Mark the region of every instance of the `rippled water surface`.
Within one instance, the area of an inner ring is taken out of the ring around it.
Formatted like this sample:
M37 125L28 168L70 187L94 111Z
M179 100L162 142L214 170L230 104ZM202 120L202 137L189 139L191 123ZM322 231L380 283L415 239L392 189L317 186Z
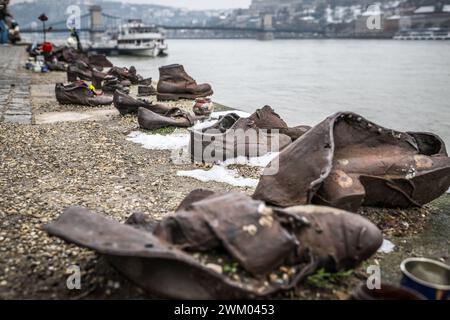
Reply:
M215 92L214 99L223 104L250 112L267 104L273 107L290 125L315 124L337 111L354 111L381 125L400 130L434 132L442 136L448 145L450 144L450 41L401 41L379 40L281 40L266 42L251 40L169 40L170 55L163 58L115 57L112 61L121 66L135 65L140 73L158 79L158 66L174 63L183 64L188 72L199 82L210 82Z

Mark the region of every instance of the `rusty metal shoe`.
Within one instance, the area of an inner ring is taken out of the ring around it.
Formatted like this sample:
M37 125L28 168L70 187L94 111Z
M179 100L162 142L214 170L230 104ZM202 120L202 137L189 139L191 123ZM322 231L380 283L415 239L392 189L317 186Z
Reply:
M405 208L413 206L420 206L430 202L445 193L450 188L450 161L443 142L439 137L428 133L404 133L381 127L354 113L344 112L331 116L308 132L300 139L284 150L279 156L279 172L273 176L263 175L253 197L283 207L314 203L332 206L355 212L361 205L368 206Z
M62 84L56 84L55 89L55 93L57 101L62 105L69 104L90 106L111 105L114 99L110 96L100 95L95 94L88 86L87 84L81 81L79 81L65 86Z
M209 84L198 84L192 77L187 74L182 65L174 64L159 68L160 76L157 88L158 93L157 97L159 101L168 100L174 100L185 99L194 100L200 97L205 97L213 95L213 90Z
M118 79L112 76L108 75L104 80L102 84L102 91L105 93L113 94L117 90L121 91L123 93L128 95L130 92L130 88L120 83Z
M54 56L53 58L46 60L46 62L45 62L47 66L50 71L59 71L63 72L67 71L67 67L68 68L66 64L57 60Z
M94 86L99 89L102 87L102 82L108 74L99 71L92 67L88 64L82 61L76 61L68 66L67 71L67 77L69 82L74 82L78 80L91 81Z
M199 162L212 163L229 159L241 157L254 157L263 156L268 153L282 150L292 143L292 139L288 135L281 133L279 129L271 126L281 127L283 122L287 130L287 125L277 116L272 116L273 111L269 106L259 111L248 118L241 118L236 114L232 113L225 116L212 126L204 129L191 132L190 146L191 160Z
M149 96L153 96L157 95L157 92L155 88L151 85L139 85L138 88L138 96L142 97Z
M125 87L130 87L132 84L130 80L121 80L120 82L120 86L121 85Z
M125 67L121 68L122 67L113 67L108 71L108 75L111 75L117 78L122 81L124 80L128 80L132 84L138 84L139 82L144 80L142 77L136 74L136 70L134 67L130 67L130 69L129 69Z
M59 61L61 61L69 63L73 63L77 61L82 61L89 64L89 60L86 54L78 52L77 50L71 47L67 47L69 48L64 48L57 52L56 56L57 56Z
M82 61L77 61L68 65L67 72L67 77L69 82L74 82L78 80L90 81L93 77L92 71L87 63L86 63Z
M258 128L272 130L278 130L279 132L288 136L294 141L296 140L306 133L312 127L306 126L299 126L290 128L282 118L274 111L272 107L267 105L260 109L259 109L250 116L249 118Z
M159 114L154 112L147 108L138 108L138 123L142 129L151 130L155 130L167 127L172 127L187 128L193 126L198 119L194 116L178 108L173 108L164 115Z
M88 55L88 63L89 65L99 69L102 68L111 68L114 66L113 65L107 58L104 54L91 54L93 55Z
M259 201L254 201L244 194L231 193L227 194L210 194L186 205L174 215L165 219L159 223L141 214L135 214L128 221L129 225L124 225L79 207L68 208L57 221L44 227L48 233L75 244L92 249L105 256L109 262L127 278L151 293L161 297L175 299L226 299L263 298L282 290L289 290L316 270L322 267L330 271L352 268L368 257L375 253L382 241L381 233L373 224L361 217L338 209L311 206L292 208L288 210L269 208ZM221 272L220 260L214 260L215 252L222 252L239 265L241 279L238 281ZM283 269L289 269L289 276L274 280L269 276ZM216 264L195 257L198 255L209 256Z
M138 84L142 86L152 86L153 82L151 76L150 78L146 78L141 80L139 80ZM156 92L156 89L155 90Z
M158 114L165 115L169 112L175 108L162 104L154 104L145 100L141 99L136 99L125 93L119 90L115 90L113 99L114 105L119 111L121 115L133 114L137 114L139 108L143 108L149 110Z
M289 221L293 218L296 220L305 220L308 224L307 229L300 226L289 227L299 241L299 244L295 255L291 256L291 263L296 263L304 261L308 255L317 263L316 268L323 268L328 271L332 272L352 269L376 253L381 246L383 241L383 237L381 231L373 224L362 216L338 209L330 207L311 205L291 207L284 209L274 209L275 212Z
M222 247L247 271L256 276L265 275L283 264L295 265L314 260L316 268L324 268L330 272L351 269L374 254L381 246L383 238L380 230L368 220L360 216L338 209L313 205L292 207L286 209L272 208L241 193L213 193L203 190L195 190L180 206L176 214L161 221L153 231L156 236L184 250L191 251L208 251Z
M91 249L104 256L113 267L138 286L159 297L171 299L237 299L262 297L279 290L269 285L264 287L264 282L256 280L249 284L243 285L203 265L190 254L170 246L156 237L150 232L111 220L101 215L92 213L87 209L79 207L71 207L66 210L57 221L44 227L48 233L80 246Z
M135 67L133 66L131 66L129 70L129 76L128 80L129 80L135 85L139 84L142 81L144 81L144 79L141 75L137 74L137 71Z

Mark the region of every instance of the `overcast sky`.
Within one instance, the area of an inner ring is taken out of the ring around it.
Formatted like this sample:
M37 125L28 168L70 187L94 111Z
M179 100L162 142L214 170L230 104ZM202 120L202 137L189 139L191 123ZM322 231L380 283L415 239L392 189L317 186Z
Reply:
M250 4L252 0L113 0L118 1L132 3L145 3L165 5L172 6L183 7L196 10L201 9L213 9L236 8L247 8ZM31 0L12 0L11 3L15 3L20 2L29 1Z
M185 7L191 9L211 9L234 8L244 8L248 7L252 0L121 0L121 1L133 3L151 3L165 5L181 7Z

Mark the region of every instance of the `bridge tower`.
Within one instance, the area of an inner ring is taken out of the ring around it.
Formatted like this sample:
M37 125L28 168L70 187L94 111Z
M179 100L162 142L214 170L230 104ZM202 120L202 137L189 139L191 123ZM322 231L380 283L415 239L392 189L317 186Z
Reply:
M101 6L97 5L94 5L89 8L90 16L90 40L92 43L99 42L101 39L102 35L104 32L102 10Z
M263 14L261 18L262 20L262 32L259 33L258 38L260 40L265 41L269 41L274 39L273 17L272 14Z

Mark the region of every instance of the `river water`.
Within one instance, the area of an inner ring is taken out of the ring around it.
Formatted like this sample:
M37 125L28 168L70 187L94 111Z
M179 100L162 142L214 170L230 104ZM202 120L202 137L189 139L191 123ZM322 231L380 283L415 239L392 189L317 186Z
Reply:
M166 64L177 63L183 64L188 73L198 81L211 83L215 92L214 100L228 106L250 112L267 104L272 106L290 125L315 124L337 111L353 111L383 126L404 131L425 131L437 133L450 145L450 41L343 40L279 40L268 42L253 40L169 40L169 56L160 58L119 57L111 58L115 64L121 66L135 66L142 75L158 79L158 67Z

